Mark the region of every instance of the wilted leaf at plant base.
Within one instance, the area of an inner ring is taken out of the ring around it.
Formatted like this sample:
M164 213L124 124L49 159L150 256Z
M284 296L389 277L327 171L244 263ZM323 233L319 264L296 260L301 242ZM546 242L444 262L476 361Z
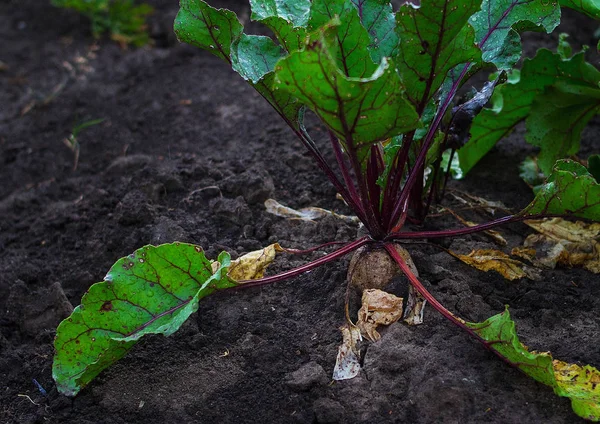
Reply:
M284 251L278 243L267 246L266 248L250 252L231 262L227 275L230 278L235 281L258 279L263 277L266 267L275 260L276 252Z
M381 336L377 331L377 326L382 325L389 325L399 320L402 316L403 308L403 299L394 295L378 289L366 289L362 295L362 305L358 312L358 319L357 323L362 335L372 342L379 340Z
M359 363L360 353L357 344L362 340L361 333L359 328L350 324L348 324L340 328L343 338L342 345L338 348L338 352L332 378L335 380L342 380L351 379L357 376L360 371L360 361Z
M507 308L503 313L493 316L481 323L465 323L480 337L487 342L488 346L511 364L540 383L550 386L557 395L570 398L574 412L582 418L594 421L600 421L600 372L595 368L588 365L582 367L578 365L566 363L555 359L548 353L531 352L520 342L516 333L515 324L511 319Z
M236 286L226 275L230 260L226 251L220 254L218 260L219 265L214 272L211 263L205 256L203 250L198 246L182 243L174 243L157 246L146 246L119 260L110 269L103 282L92 285L72 314L59 325L54 343L55 351L52 374L60 393L73 397L103 370L125 355L141 337L147 334L163 334L168 336L177 331L186 319L198 309L198 300L216 291Z
M540 220L529 220L524 222L541 234L530 234L524 242L524 247L534 251L531 261L553 269L556 265L581 266L594 273L600 273L600 223L571 222L560 218L552 218Z
M267 199L264 203L267 212L277 216L292 219L299 219L307 221L312 221L329 216L335 217L349 223L357 224L360 222L358 218L354 216L349 216L337 214L328 210L316 207L309 207L298 210L285 206L273 199Z
M532 280L540 280L540 272L534 268L530 267L522 262L511 258L510 256L501 251L489 249L481 249L479 250L474 250L467 255L458 254L451 251L448 252L465 263L479 270L487 272L492 270L497 272L510 281L526 277Z

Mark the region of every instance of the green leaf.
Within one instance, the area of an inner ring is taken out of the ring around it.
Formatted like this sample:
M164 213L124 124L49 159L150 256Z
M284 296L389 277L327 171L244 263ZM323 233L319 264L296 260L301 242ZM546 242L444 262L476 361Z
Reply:
M276 63L284 54L283 50L267 37L242 34L243 28L234 13L228 10L213 8L201 0L182 0L180 10L175 21L175 31L181 41L204 49L229 62L235 70L255 88L281 115L293 128L298 128L298 112L302 106L297 99L284 92L276 92L273 87L273 69ZM266 16L276 3L262 2L256 2L257 12L253 15L257 17ZM288 6L285 16L296 22L302 23L306 21L306 16L293 16L292 11L297 9ZM300 43L300 39L296 39L296 44Z
M306 26L309 18L311 4L309 0L294 0L290 1L274 0L250 0L252 12L251 19L262 23L271 29L283 47L289 52L302 49L306 43L307 31L304 27Z
M240 38L234 41L231 46L231 56L232 68L237 72L245 79L255 84L268 73L273 71L276 63L285 54L281 47L277 46L271 38L263 36L241 34Z
M243 28L236 15L232 12L226 9L215 9L202 0L180 0L180 9L176 17L174 25L174 29L177 36L180 41L206 50L220 58L230 62L230 50L232 42L241 36Z
M219 257L217 270L213 272L211 262L205 257L201 247L182 243L174 243L157 246L146 246L116 262L105 277L105 281L92 285L82 299L82 304L75 309L72 314L59 325L54 344L56 350L53 366L53 375L59 391L65 395L74 396L103 370L125 355L141 337L147 334L163 334L168 336L177 331L186 319L197 310L199 300L217 290L237 286L225 275L231 259L225 251Z
M529 187L533 190L534 194L536 194L545 181L546 177L542 171L538 167L536 158L528 157L521 163L519 167L520 171L519 175Z
M303 49L307 41L307 37L308 37L306 29L302 27L294 27L293 25L282 18L276 17L270 17L260 21L273 31L273 32L285 50L291 52Z
M557 48L557 52L563 60L568 60L572 55L573 54L571 45L570 44L567 40L568 36L569 35L565 33L561 33L560 35L559 33L559 40Z
M327 47L326 37L335 38L337 32L329 27L322 30L319 39L307 46L306 50L295 52L278 62L276 69L276 87L289 93L311 108L341 140L347 150L354 149L358 154L359 162L365 158L371 145L380 141L415 128L418 124L418 116L410 104L402 95L403 85L391 62L385 59L369 78L349 78L337 66Z
M583 418L594 421L600 421L600 372L595 368L588 365L582 367L553 359L549 353L530 352L519 340L516 333L515 324L511 319L507 308L503 313L493 316L481 323L464 323L485 341L490 348L514 366L537 381L551 387L558 396L568 397L576 414Z
M312 37L325 43L332 58L334 58L337 66L347 77L365 78L370 76L378 68L371 58L369 49L370 39L369 35L361 22L357 11L353 4L350 0L313 0L309 23L309 29L315 31ZM328 36L323 39L321 28L327 27ZM335 26L331 24L335 20Z
M472 16L469 21L475 30L476 38L483 52L483 61L496 65L499 70L510 70L521 56L521 47L519 33L523 30L545 30L548 34L560 23L560 9L555 0L543 1L517 0L484 0L480 11Z
M351 0L356 8L360 17L362 24L367 31L371 41L368 47L373 61L378 64L383 57L391 57L395 56L399 41L399 38L394 29L396 25L395 17L391 3L385 0Z
M298 129L300 125L300 111L304 105L295 97L284 90L275 89L275 73L271 72L265 76L253 86L273 107L292 128Z
M250 0L251 7L252 11L251 16L251 20L260 21L270 17L279 17L290 23L295 27L304 27L308 22L311 4L310 0Z
M492 107L484 110L474 119L471 129L471 137L468 143L459 150L459 156L462 169L466 173L503 137L512 131L515 126L529 115L533 103L537 95L541 94L545 89L559 81L572 85L588 87L597 84L600 79L600 72L587 62L582 52L577 54L570 58L563 60L560 55L541 48L533 59L525 59L521 73L513 72L506 83L497 87L492 99Z
M600 185L584 166L576 162L568 160L559 160L555 165L552 173L545 184L538 191L534 199L519 215L549 214L569 215L596 221L600 221Z
M472 0L423 0L419 8L410 3L404 3L397 15L397 32L401 40L395 60L406 87L406 95L421 114L428 103L436 93L451 69L460 64L479 60L481 53L475 45L473 28L468 24L468 19L479 7L479 2Z
M600 2L597 0L560 0L560 5L563 7L567 7L577 11L585 14L590 17L595 19L600 20Z
M575 155L579 150L582 131L590 120L600 112L600 90L597 84L600 80L594 85L588 86L559 81L555 85L548 88L534 99L526 124L527 128L526 139L530 144L541 148L538 158L538 165L545 174L549 175L555 162L560 159Z

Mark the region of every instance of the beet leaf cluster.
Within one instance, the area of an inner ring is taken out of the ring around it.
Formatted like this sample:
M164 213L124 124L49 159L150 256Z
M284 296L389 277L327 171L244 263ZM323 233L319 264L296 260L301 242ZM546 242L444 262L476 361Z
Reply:
M550 387L559 395L570 398L575 412L586 419L600 421L600 371L555 360L547 353L530 352L519 341L507 310L481 323L468 323L452 314L430 294L394 246L404 240L449 237L487 230L506 223L553 216L569 216L600 222L599 157L590 158L587 166L569 158L578 152L581 131L587 122L600 111L600 71L585 61L584 51L573 55L563 36L557 53L543 49L516 70L522 55L520 34L526 31L551 32L559 25L562 5L600 20L600 7L596 0L422 0L419 7L406 2L396 12L386 0L251 0L251 19L264 25L274 37L247 34L234 12L215 8L201 0L181 0L174 30L181 41L208 51L226 62L264 97L284 120L366 229L367 235L301 267L277 275L239 282L227 274L230 258L224 251L215 263L207 260L200 247L182 243L145 247L116 262L102 283L94 284L84 296L81 305L58 327L53 374L60 392L74 396L99 373L121 357L146 333L172 335L197 307L199 299L217 290L262 285L290 278L366 246L385 249L406 276L414 290L435 309L510 364ZM422 224L432 204L440 195L456 160L463 173L471 169L497 142L523 120L527 123L527 141L541 149L535 163L523 163L526 180L528 166L535 166L535 197L524 210L476 226L442 231L406 231L405 223ZM327 160L321 143L315 142L304 125L305 114L314 113L327 129L327 143L336 162ZM487 83L465 95L458 95L462 87L480 70L491 74Z

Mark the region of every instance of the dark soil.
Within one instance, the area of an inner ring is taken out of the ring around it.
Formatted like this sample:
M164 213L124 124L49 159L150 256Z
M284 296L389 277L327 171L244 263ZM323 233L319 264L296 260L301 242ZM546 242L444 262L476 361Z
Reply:
M413 328L399 322L382 331L382 340L363 349L364 369L356 379L332 383L330 379L341 337L338 328L344 321L345 274L349 257L297 278L270 286L215 295L202 301L199 312L173 337L148 337L73 399L57 394L51 375L54 331L91 284L101 280L113 262L142 246L180 240L202 245L210 258L225 250L237 255L277 241L287 247L306 248L332 240L347 241L355 239L358 229L332 217L316 223L284 220L265 213L262 203L268 196L292 207L319 206L348 214L331 187L269 106L226 65L209 54L176 42L170 27L178 7L175 0L150 1L157 8L150 25L154 48L123 50L108 40L93 42L84 19L38 0L4 1L0 4L0 59L5 66L0 73L0 415L1 423L272 423L406 423L541 423L578 423L568 401L504 363L428 308L424 325ZM524 344L569 362L600 364L600 282L598 276L575 268L544 272L542 281L507 282L495 273L481 273L460 263L433 245L408 245L425 284L445 305L469 321L482 320L509 305ZM532 150L522 144L522 130L507 139L465 179L451 186L519 209L532 197L517 173L518 163ZM594 22L568 13L565 26L575 44L593 45ZM80 134L81 154L77 170L73 171L73 154L63 143L75 123L94 118L106 119ZM473 247L497 247L478 234L441 242L455 250L468 251ZM584 133L582 157L600 148L600 124L597 119ZM270 272L292 268L312 258L281 255ZM523 224L502 229L512 248L530 231ZM536 41L552 47L557 39L537 34L527 38L526 52L532 53ZM435 218L427 222L428 228L448 228L460 225L449 218ZM248 6L221 0L218 5L236 10L248 20ZM392 288L400 295L407 290L401 279ZM33 378L49 393L45 397L35 385ZM322 128L312 125L317 138Z

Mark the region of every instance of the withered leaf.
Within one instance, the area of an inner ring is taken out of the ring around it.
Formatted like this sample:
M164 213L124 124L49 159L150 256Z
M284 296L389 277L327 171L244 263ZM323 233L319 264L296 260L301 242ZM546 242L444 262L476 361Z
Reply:
M526 277L532 280L540 280L540 272L536 269L525 264L519 260L511 259L510 256L501 251L490 249L473 250L473 251L467 255L458 254L454 252L450 251L451 254L465 263L473 267L486 272L493 270L499 273L505 278L512 281L518 279Z
M388 325L397 321L402 317L403 308L402 305L403 299L394 295L378 289L368 289L363 291L362 300L362 305L358 313L358 320L357 325L360 329L362 335L371 341L377 341L381 337L377 330L377 325Z

